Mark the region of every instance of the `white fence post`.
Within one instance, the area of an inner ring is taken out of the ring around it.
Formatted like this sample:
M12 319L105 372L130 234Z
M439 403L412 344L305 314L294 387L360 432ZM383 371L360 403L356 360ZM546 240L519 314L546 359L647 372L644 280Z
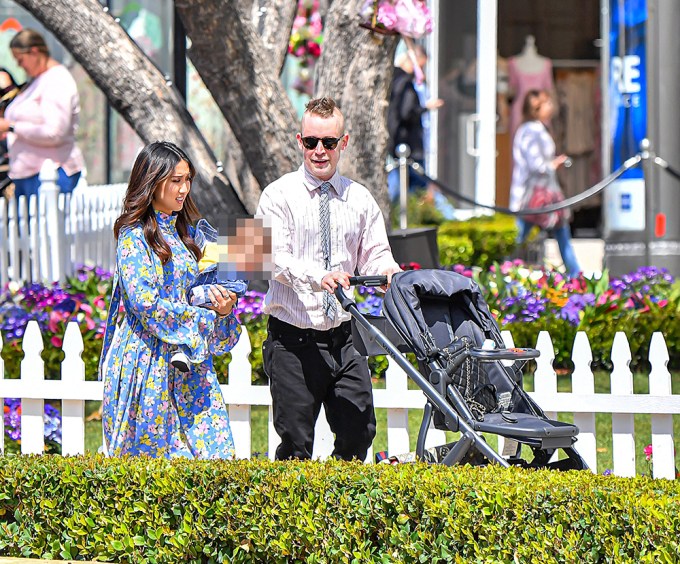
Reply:
M44 399L30 399L22 398L21 403L21 454L40 454L44 452ZM30 320L23 337L23 346L24 358L21 362L21 379L23 383L29 383L37 389L44 383L44 362L40 355L43 350L43 339L37 321Z
M592 357L592 351L586 333L580 330L576 335L572 352L572 357L574 364L574 370L572 376L572 390L574 394L593 395L595 391L593 373L591 369ZM582 413L574 413L574 423L579 429L579 433L575 447L578 452L582 456L593 473L597 473L596 426L595 415L592 411Z
M334 447L335 437L331 430L327 420L324 407L322 406L316 422L314 434L314 442L312 456L313 459L326 459L332 454Z
M636 471L635 466L634 415L630 413L612 413L613 457L614 473L619 476L630 477L635 476ZM611 395L617 395L628 396L633 394L633 377L629 366L632 358L628 341L624 332L616 332L612 348L612 356L613 370L611 374Z
M553 366L555 357L554 348L550 335L547 331L540 331L537 340L536 348L540 351L540 355L535 361L537 366L534 377L534 390L537 395L553 395L557 393L557 376ZM556 419L556 412L546 412L546 416L552 419Z
M61 365L61 381L65 387L77 387L85 381L85 365L81 357L84 347L81 333L76 321L70 321L67 326L62 347L65 357ZM85 426L84 422L85 412L83 400L76 400L62 399L62 455L69 455L84 454L85 440Z
M387 413L387 445L388 455L391 456L409 452L410 448L408 417L408 409L404 408L388 408ZM403 370L392 358L388 356L388 367L385 374L385 395L388 402L403 396L408 389L407 384L407 375ZM400 402L392 401L396 405Z
M252 369L248 357L251 351L251 345L249 335L244 325L238 342L231 351L232 358L228 368L230 395L234 389L242 389L245 393L252 385ZM235 453L237 458L249 458L252 452L251 423L251 404L229 404L229 415L231 428L235 446Z
M9 257L10 249L7 228L9 224L7 199L3 197L0 197L0 287L4 287L9 281Z
M59 188L57 184L57 168L55 163L47 158L41 167L39 200L42 200L40 208L44 205L45 229L45 239L46 247L45 252L40 254L45 260L41 260L42 270L42 278L46 278L52 282L63 281L63 263L61 254L62 250L63 229L60 225L59 216Z
M673 426L673 416L669 414L652 414L651 419L652 441L652 458L653 478L675 479L675 460ZM649 376L649 393L653 396L671 396L672 392L671 385L671 375L667 368L669 356L665 341L661 333L655 332L652 336L649 355L651 370Z
M0 405L3 409L3 416L0 416L0 454L4 454L4 437L5 433L4 424L4 402L5 398L0 394ZM0 383L4 379L4 375L5 369L4 364L4 360L0 354ZM0 351L2 350L4 345L2 335L0 331Z

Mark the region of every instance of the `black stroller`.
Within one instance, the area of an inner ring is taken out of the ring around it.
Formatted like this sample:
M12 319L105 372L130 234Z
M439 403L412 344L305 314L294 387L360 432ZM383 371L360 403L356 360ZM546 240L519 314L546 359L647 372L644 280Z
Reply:
M384 299L383 316L363 316L354 302L338 289L335 293L343 308L352 315L355 347L365 355L389 354L422 390L427 399L416 447L416 458L452 465L459 463L484 464L492 461L503 466L516 465L564 470L588 468L586 463L573 447L579 429L575 425L548 419L522 387L522 371L517 365L539 356L539 351L533 349L505 348L497 325L475 282L457 273L439 270L418 270L395 274ZM461 433L459 440L440 451L441 456L434 460L425 447L426 437L431 423L438 429ZM503 457L488 445L481 433L489 433L504 437ZM386 277L352 277L351 284L374 286L385 285ZM415 352L419 372L400 352ZM567 455L560 460L550 461L559 448ZM516 361L507 367L502 360Z

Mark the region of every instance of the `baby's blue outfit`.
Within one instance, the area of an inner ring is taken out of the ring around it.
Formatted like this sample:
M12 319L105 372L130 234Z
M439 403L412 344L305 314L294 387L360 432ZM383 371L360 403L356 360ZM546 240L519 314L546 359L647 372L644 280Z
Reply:
M248 286L248 281L239 279L228 279L219 277L222 273L216 264L212 264L203 271L199 273L193 285L188 291L187 295L190 303L195 306L209 306L211 303L208 292L210 285L218 284L233 292L239 297L244 295ZM194 240L199 248L204 249L207 242L217 243L218 237L218 232L203 218L196 223L196 231L194 235Z
M194 306L207 307L212 305L208 291L211 286L217 284L236 294L237 298L243 296L248 289L248 280L223 278L217 264L212 264L198 274L193 283L187 290L187 297L190 304ZM207 242L217 243L219 233L210 225L208 221L202 218L197 222L193 239L199 248L204 249ZM190 348L181 344L173 354L180 352L184 354L189 362L193 363L198 362L192 358Z

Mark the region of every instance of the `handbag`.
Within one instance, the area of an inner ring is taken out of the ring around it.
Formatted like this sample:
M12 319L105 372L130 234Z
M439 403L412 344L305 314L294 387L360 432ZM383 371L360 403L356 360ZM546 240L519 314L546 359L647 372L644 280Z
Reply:
M538 209L564 201L564 195L560 187L555 174L554 173L546 177L542 177L537 179L527 187L522 202L521 209L525 211L529 209ZM561 226L570 219L570 211L568 207L557 211L523 216L524 221L537 225L543 229L550 229Z

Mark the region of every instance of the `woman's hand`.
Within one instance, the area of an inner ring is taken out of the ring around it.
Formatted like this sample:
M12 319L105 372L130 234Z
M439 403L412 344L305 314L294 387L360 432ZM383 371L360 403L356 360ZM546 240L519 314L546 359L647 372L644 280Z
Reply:
M237 301L237 297L235 293L229 291L221 285L212 285L209 289L208 293L210 297L212 305L208 307L218 314L222 316L228 315L232 310Z
M568 156L565 154L563 154L558 156L551 161L551 165L554 171L555 170L556 170L561 166L568 160Z

